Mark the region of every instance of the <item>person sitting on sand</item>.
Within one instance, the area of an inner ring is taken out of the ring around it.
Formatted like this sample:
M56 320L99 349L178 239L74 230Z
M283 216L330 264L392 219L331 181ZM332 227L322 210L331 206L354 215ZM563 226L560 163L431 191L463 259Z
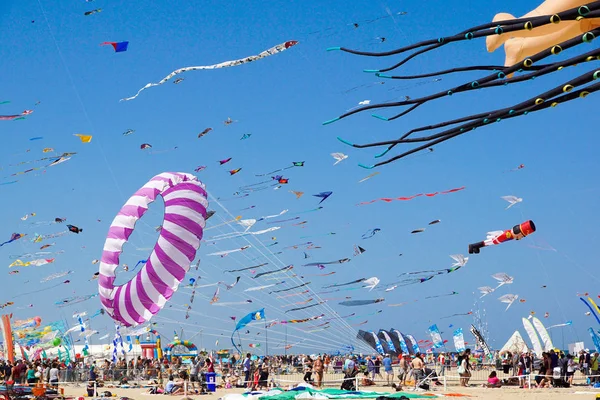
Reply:
M179 379L178 378L175 382L173 375L170 375L167 383L165 386L165 393L170 394L182 394L183 392L183 381Z
M492 388L499 388L503 385L502 384L500 380L497 376L497 375L496 371L492 371L489 375L486 383L482 385L483 387Z
M365 371L364 374L364 375L361 381L361 386L374 386L375 384L373 380L369 378L369 371Z

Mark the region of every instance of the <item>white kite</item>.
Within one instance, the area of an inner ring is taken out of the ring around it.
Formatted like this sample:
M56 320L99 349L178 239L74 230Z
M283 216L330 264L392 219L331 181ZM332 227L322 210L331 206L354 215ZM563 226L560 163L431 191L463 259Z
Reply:
M507 303L508 305L505 311L507 311L513 303L517 300L519 296L514 294L505 294L497 299L504 303Z
M380 279L376 277L372 277L363 281L366 285L362 287L364 288L369 288L369 291L371 291L380 283Z
M495 290L494 288L487 286L483 286L485 287L479 287L478 289L482 294L482 296L480 298L484 297L489 294L493 293Z
M264 51L257 55L250 56L235 60L227 61L221 63L210 65L186 67L175 70L157 83L149 83L138 91L136 95L126 98L120 100L122 101L127 101L135 99L144 90L151 87L161 85L165 83L174 77L182 73L190 71L215 69L232 67L258 60L281 52L297 44L297 41L287 41L277 45Z
M509 195L511 196L502 196L501 198L506 201L510 203L509 206L506 207L506 209L508 209L517 204L523 201L523 199L515 196Z
M467 263L469 259L469 257L465 257L461 254L458 254L454 255L450 255L450 257L456 262L452 264L452 267L464 267Z
M332 165L336 165L347 158L348 158L348 156L342 153L337 153L337 152L335 153L331 153L331 156L337 161Z
M503 273L497 273L491 276L499 282L499 284L495 289L495 290L502 286L506 284L512 284L514 281L514 277L507 275L509 274Z
M206 255L211 256L225 256L231 253L233 253L243 251L251 247L251 245L247 245L240 248L236 249L221 251L208 254Z

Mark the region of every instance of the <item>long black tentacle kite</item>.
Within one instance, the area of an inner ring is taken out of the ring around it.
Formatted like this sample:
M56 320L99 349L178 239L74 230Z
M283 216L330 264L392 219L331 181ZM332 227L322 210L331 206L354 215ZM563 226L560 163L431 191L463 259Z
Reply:
M524 30L531 30L535 28L564 21L580 21L584 19L600 18L600 1L595 1L586 5L551 15L494 22L478 26L452 36L426 41L391 51L377 53L360 51L337 47L327 50L339 50L354 54L377 57L389 56L421 48L392 67L380 70L366 70L366 72L375 72L380 78L399 79L415 79L457 72L480 70L491 70L495 72L487 76L429 96L397 102L374 104L354 109L338 117L322 123L326 125L362 111L385 108L408 106L406 110L392 117L385 117L374 114L372 116L385 121L390 121L401 117L430 101L458 93L517 83L530 80L585 62L600 60L600 48L562 61L542 65L536 63L546 58L585 43L591 43L600 33L600 28L593 24L591 30L561 43L556 44L511 66L506 67L490 66L471 66L412 76L391 76L382 73L399 67L417 55L433 50L449 43ZM370 166L359 164L361 167L369 169L386 164L453 138L476 128L545 109L578 98L583 98L599 89L599 84L592 84L586 87L582 87L600 78L600 70L594 70L584 74L572 80L514 106L468 116L436 124L424 126L411 130L395 140L364 144L356 144L338 137L339 141L356 148L387 146L385 150L374 157L378 158L384 156L398 144L425 143L388 160ZM411 137L414 133L453 126L458 125L429 136ZM517 77L511 77L515 73L524 73ZM576 86L581 88L575 91Z

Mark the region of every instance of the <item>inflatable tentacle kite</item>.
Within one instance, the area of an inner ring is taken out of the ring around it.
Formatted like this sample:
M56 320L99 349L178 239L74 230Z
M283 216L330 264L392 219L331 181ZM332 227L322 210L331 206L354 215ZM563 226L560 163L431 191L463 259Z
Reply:
M594 2L578 7L573 8L553 15L546 15L530 18L511 19L500 21L495 21L474 27L449 37L445 37L423 41L412 45L385 52L367 52L350 49L342 47L332 47L326 50L331 51L338 50L353 54L374 57L384 57L404 53L408 51L424 47L426 48L417 51L404 59L394 66L380 70L365 70L365 72L386 72L397 68L416 56L443 46L450 43L467 40L525 30L530 31L537 28L552 24L557 24L563 21L579 21L582 19L600 18L600 1L594 1Z
M369 169L390 163L414 153L430 148L435 145L480 127L545 109L579 98L584 98L591 93L600 90L600 83L593 84L575 91L574 87L583 85L594 80L600 79L600 69L585 74L538 96L531 98L524 102L511 107L449 121L442 123L423 127L410 131L397 140L385 141L360 145L355 144L338 137L341 142L359 148L382 146L389 146L386 150L375 157L381 157L399 144L427 142L423 145L412 149L382 162L369 166L358 164L362 167ZM462 123L469 122L433 135L416 138L407 137L414 132L428 130Z
M473 81L464 84L429 96L397 102L373 104L358 108L341 115L337 118L323 123L328 124L360 112L368 110L413 105L410 109L390 118L374 115L374 117L387 121L393 120L408 113L418 106L430 101L462 92L481 89L491 86L498 86L507 84L513 81L506 80L506 77L516 72L528 70L536 62L553 55L558 55L564 50L568 49L583 43L589 43L600 35L600 29L595 29L581 35L558 44L542 51L510 67L501 67L500 70L483 78ZM515 82L531 79L557 71L558 68L576 64L586 60L590 56L597 56L597 52L592 52L583 56L579 56L568 60L550 64L545 66L536 72L514 80ZM391 76L385 75L377 73L377 76L384 78L394 78ZM489 84L497 80L502 80L493 84Z
M495 37L506 33L514 32L500 37L500 46L505 38L534 41L530 45L524 44L516 56L507 50L507 60L515 58L515 62L506 67L476 66L452 69L433 73L410 76L390 76L374 70L380 78L401 79L415 79L456 72L479 70L495 70L490 75L429 96L397 102L365 105L324 123L329 124L362 111L403 106L409 107L395 116L385 117L374 114L372 116L385 121L390 121L401 117L430 101L458 93L522 82L561 70L566 67L600 59L600 48L565 60L542 65L536 62L584 43L591 43L600 33L600 1L562 11L566 7L582 4L575 0L559 3L554 0L548 0L530 14L534 14L532 18L507 19L508 14L499 14L494 18L503 20L479 26L448 38L427 41L389 52L377 53L360 52L343 48L330 49L370 56L386 56L424 47L387 71L400 65L417 55L452 42L488 36L487 50L492 51L499 46ZM431 147L469 131L492 123L541 110L578 98L583 98L599 88L594 84L574 90L578 86L582 86L600 78L600 69L588 73L514 106L468 116L435 124L423 126L409 131L396 140L362 144L355 144L338 136L338 141L356 148L387 146L385 150L374 157L381 158L398 144L424 143L419 146L387 160L373 165L358 165L368 169L383 165ZM413 138L414 133L452 126L458 125L433 135ZM515 72L525 72L522 76L511 78ZM536 12L549 15L535 16ZM552 27L562 22L559 28Z

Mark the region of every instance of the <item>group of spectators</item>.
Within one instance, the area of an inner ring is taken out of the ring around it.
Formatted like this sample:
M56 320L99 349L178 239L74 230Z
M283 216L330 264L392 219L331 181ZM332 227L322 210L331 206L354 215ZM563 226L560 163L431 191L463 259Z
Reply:
M0 363L0 382L10 386L15 384L20 385L34 386L38 383L46 383L53 387L57 387L59 380L59 369L60 365L58 361L42 361L38 360L34 362L29 362L18 359L13 365L11 362L2 360Z

